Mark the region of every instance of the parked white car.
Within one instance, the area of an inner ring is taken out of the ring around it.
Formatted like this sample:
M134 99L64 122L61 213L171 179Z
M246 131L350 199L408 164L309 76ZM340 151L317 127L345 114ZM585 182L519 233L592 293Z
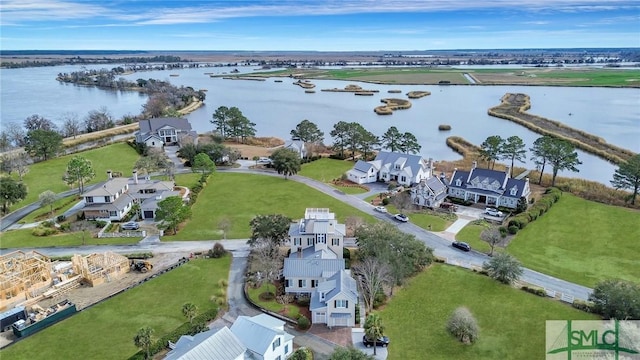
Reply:
M485 210L485 214L495 217L502 217L503 215L504 214L500 211L494 208L486 208Z
M376 211L382 213L387 213L387 209L383 206L377 206L373 209Z

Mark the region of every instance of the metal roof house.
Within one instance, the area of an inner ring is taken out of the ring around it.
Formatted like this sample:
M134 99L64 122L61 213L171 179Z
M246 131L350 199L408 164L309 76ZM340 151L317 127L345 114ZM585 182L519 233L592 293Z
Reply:
M288 333L284 329L284 322L266 314L261 314L253 317L243 316L239 316L231 327L231 332L247 347L254 359L263 360L285 360L293 351L293 340L294 336Z
M388 152L380 151L374 160L367 162L360 160L355 164L353 168L346 173L348 180L358 184L364 184L379 181L387 182L394 181L401 185L409 186L417 183L432 176L432 159L426 160L419 155L408 154L395 152Z
M520 198L524 197L528 202L531 191L529 185L529 179L515 179L510 177L510 169L508 166L505 171L500 171L481 168L477 168L477 164L474 160L471 170L465 171L455 169L448 184L448 196L476 203L483 203L487 205L507 207L508 208L516 208Z
M349 271L342 269L325 281L319 284L311 296L310 306L310 310L312 314L312 324L323 323L329 327L340 326L355 326L355 310L358 303L358 294L356 281L351 276Z
M234 334L227 326L220 329L213 329L191 336L187 335L181 336L179 340L174 344L169 344L172 349L166 356L164 360L241 360L250 359L247 348Z

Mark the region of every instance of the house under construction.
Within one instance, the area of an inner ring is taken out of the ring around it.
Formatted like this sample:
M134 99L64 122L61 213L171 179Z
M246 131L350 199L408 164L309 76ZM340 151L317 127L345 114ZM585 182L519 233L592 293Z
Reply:
M96 253L85 256L75 254L72 258L73 268L74 272L78 273L83 279L83 281L93 286L99 285L105 282L109 282L118 278L124 274L130 271L130 264L127 257L111 252L104 253Z
M26 252L20 251L16 251L0 256L0 311L6 308L10 305L18 301L24 301L39 296L42 290L48 288L52 282L52 269L50 259L46 256L35 251Z

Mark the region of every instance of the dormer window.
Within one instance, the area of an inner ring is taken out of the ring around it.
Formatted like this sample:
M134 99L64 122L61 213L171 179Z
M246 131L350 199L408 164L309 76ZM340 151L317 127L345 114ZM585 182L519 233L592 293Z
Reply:
M462 184L461 179L456 179L455 183L457 187L460 187Z
M513 186L515 187L511 188L510 193L511 196L516 196L518 191L518 190L517 186Z

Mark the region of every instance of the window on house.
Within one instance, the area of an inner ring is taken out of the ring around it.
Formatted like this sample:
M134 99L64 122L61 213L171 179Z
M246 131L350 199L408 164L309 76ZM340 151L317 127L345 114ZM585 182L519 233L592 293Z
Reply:
M301 279L299 280L298 281L298 287L302 288L306 287L306 280L302 279Z
M317 287L318 284L318 280L311 280L311 287L313 288Z
M284 350L285 354L288 354L289 352L289 348L288 344L285 344Z
M94 202L93 197L89 196L90 197L86 197L86 202L88 203L92 203Z
M316 243L321 243L326 244L326 235L324 234L318 234L317 236Z
M347 308L348 306L348 300L335 300L335 305L334 303L335 308Z
M518 190L517 191L517 187L513 187L511 190L510 194L512 195L510 196L514 196L516 195Z
M461 186L461 180L459 179L457 179L455 183L457 187Z
M332 241L332 245L336 246L340 246L340 239L338 238L333 238Z
M272 349L275 350L277 348L281 345L280 340L280 338L277 338L273 343L272 345Z
M109 202L111 201L111 197L109 196L105 196L104 199L105 202Z
M307 245L312 245L313 241L313 239L309 238L307 238Z
M115 211L109 211L109 215L112 216L117 216L117 212Z
M277 356L276 359L277 360L281 360L281 356Z
M290 279L286 279L285 282L285 287L290 287L291 285L291 281Z
M324 301L325 300L325 296L324 292L319 292L319 296L320 300Z
M407 181L405 176L402 176L401 179L402 182L406 182Z

